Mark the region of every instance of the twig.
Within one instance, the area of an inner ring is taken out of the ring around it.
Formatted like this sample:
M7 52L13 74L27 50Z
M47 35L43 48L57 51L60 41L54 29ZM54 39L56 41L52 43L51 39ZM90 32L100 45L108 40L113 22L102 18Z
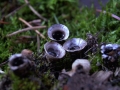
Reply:
M39 54L40 44L40 40L39 35L43 38L45 38L45 36L41 34L38 30L35 30L35 31L37 34L37 51ZM27 25L27 26L31 27L33 26L28 23L28 22L21 18L18 19Z
M0 66L1 67L4 65L8 63L8 59L7 61L1 63Z
M29 22L29 24L36 23L40 23L41 21L39 18L38 20L34 20Z
M14 14L19 10L27 5L28 4L25 4L21 6L12 12L5 16L5 18L7 18Z
M28 23L28 22L21 18L18 19L21 21L25 24L30 27L34 27ZM37 30L34 31L43 38L45 39L45 36L42 34Z
M26 4L28 4L29 7L34 14L45 21L47 21L47 19L40 15L30 4L27 3L29 3L28 0L24 0Z
M2 13L7 9L6 5L3 9L2 7L1 13Z
M120 17L117 16L117 15L110 13L112 17L120 21ZM97 9L96 10L97 12L108 13L108 12Z
M40 53L39 51L40 49L40 39L38 35L37 36L37 52Z
M115 73L114 71L114 76L118 76L118 75L120 72L120 68L116 68Z
M10 34L7 35L7 37L9 37L17 34L20 33L31 30L39 29L44 28L46 28L46 26L37 26L35 27L25 28L14 32Z
M10 24L8 22L0 21L0 24Z

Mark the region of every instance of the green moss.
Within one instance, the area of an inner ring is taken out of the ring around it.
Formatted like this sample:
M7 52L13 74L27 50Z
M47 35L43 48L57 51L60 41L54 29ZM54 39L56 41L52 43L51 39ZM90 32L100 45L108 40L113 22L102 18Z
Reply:
M18 77L13 74L11 74L12 86L12 90L36 90L40 88L40 86L38 82L37 81L26 78L22 78L22 79Z
M48 1L40 0L31 0L30 3L41 15L48 19L48 21L41 21L41 24L47 26L47 28L40 30L41 33L46 36L47 40L47 41L41 38L40 41L40 52L43 53L44 51L43 47L46 42L51 40L47 37L47 29L49 27L53 24L58 23L58 22L64 24L68 27L70 31L70 35L69 38L73 38L75 37L82 38L86 40L86 33L90 33L94 35L96 33L98 33L98 43L99 45L104 42L109 43L120 43L119 37L120 38L119 32L120 34L120 25L119 27L120 21L118 20L117 20L111 16L113 14L111 13L118 15L116 16L120 16L120 0L110 0L110 2L104 7L102 8L108 13L100 13L98 17L96 14L96 11L92 5L91 8L84 7L80 8L78 6L78 0L46 0ZM15 14L6 19L6 21L10 23L9 24L5 24L2 26L0 26L0 39L1 37L0 44L0 63L1 63L7 60L10 55L16 53L20 53L22 49L26 48L30 49L36 53L37 53L37 43L36 41L32 41L29 43L15 43L16 39L20 36L23 35L36 36L36 35L35 31L22 33L8 38L6 35L15 31L26 27L23 23L18 20L19 17L21 17L28 21L31 21L38 18L37 16L33 14L31 10L26 6ZM18 78L14 76L12 76L13 82L12 86L14 89L12 90L35 90L36 88L33 83L25 79L21 80ZM89 60L92 60L92 68L93 72L97 70L99 70L98 69L96 65L97 62L102 62L100 51L96 51L98 52L94 55L89 54ZM68 53L66 55L61 62L57 63L56 65L60 67L60 69L65 68L69 70L71 67L71 60L69 64L70 57ZM44 82L46 86L51 87L50 83L51 85L52 80L50 80L49 75L49 69L45 72L48 73L42 76L43 77L42 81ZM20 6L24 4L23 0L18 0L16 3ZM0 4L3 8L5 2L1 2ZM6 14L10 13L6 11L5 14ZM1 13L0 13L1 16L3 14ZM6 67L8 67L7 64Z

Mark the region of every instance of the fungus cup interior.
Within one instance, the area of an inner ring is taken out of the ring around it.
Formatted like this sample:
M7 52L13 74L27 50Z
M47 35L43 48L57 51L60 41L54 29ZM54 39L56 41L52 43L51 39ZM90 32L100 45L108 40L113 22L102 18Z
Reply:
M55 24L53 25L49 28L47 34L48 32L48 37L52 40L59 41L66 40L69 36L69 31L67 27L65 25L61 24Z
M24 63L23 58L22 57L18 57L14 59L13 59L11 63L13 67L14 66L18 66Z
M77 59L73 62L72 66L72 70L76 70L74 71L78 70L79 72L80 68L82 71L82 69L86 72L90 72L88 71L92 68L91 67L89 60L85 59Z
M57 31L53 31L52 36L55 40L61 40L65 37L65 33L64 32L60 30L55 30Z
M87 45L87 42L84 40L80 38L73 38L67 41L63 44L64 49L69 52L73 52L81 50Z
M62 58L65 54L65 50L63 48L59 43L55 42L47 42L44 47L46 53L49 59L50 58Z

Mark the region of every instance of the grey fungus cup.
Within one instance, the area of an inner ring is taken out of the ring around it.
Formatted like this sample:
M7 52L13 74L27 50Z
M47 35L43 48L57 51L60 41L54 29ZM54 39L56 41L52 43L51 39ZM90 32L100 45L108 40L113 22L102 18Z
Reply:
M47 42L44 46L45 54L47 59L51 61L51 60L60 59L64 57L65 53L65 51L63 47L61 47L63 46L58 43L53 41L50 42Z
M22 54L14 54L13 56L12 54L8 60L8 64L10 68L11 71L16 75L20 77L24 77L28 76L31 70L32 65L33 67L33 63L31 63L31 62L27 57L26 59L23 55L22 57Z
M87 47L87 43L84 39L80 38L73 38L68 40L63 44L63 48L68 52L73 52L82 50L86 45Z
M48 27L48 33L47 31L48 37L52 40L57 41L61 41L66 40L69 36L69 30L65 25L61 24L56 24L52 25L49 29Z

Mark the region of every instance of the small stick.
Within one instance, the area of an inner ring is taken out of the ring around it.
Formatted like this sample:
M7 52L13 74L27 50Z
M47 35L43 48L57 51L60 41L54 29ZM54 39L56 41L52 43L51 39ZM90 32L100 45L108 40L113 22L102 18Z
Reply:
M117 16L117 15L110 13L112 17L120 21L120 17ZM101 11L103 10L96 9L97 12L108 13L105 11Z
M35 26L37 27L33 27L21 29L12 33L7 35L7 37L9 37L17 34L20 33L31 30L39 29L44 28L46 28L46 26Z
M38 20L34 20L29 22L29 24L36 23L40 23L41 21L39 18Z
M28 4L29 7L34 14L45 21L47 21L47 19L40 15L30 4L27 3L29 3L28 0L24 0L26 4Z
M37 52L40 53L39 51L40 49L40 39L38 34L37 37Z
M8 22L0 21L0 24L10 24Z
M39 35L43 38L45 38L45 36L41 34L38 30L35 30L35 31L37 34L37 51L39 54L40 44L40 40ZM18 19L27 25L27 26L31 27L33 26L28 23L28 22L21 18Z
M1 63L0 66L1 67L4 65L8 63L8 59L7 61Z
M21 6L12 12L5 16L5 18L7 18L14 14L19 10L27 5L28 4L25 4Z
M30 27L34 27L28 23L28 22L21 18L18 19L21 21L25 24ZM34 31L43 38L45 39L45 36L42 34L37 30Z

